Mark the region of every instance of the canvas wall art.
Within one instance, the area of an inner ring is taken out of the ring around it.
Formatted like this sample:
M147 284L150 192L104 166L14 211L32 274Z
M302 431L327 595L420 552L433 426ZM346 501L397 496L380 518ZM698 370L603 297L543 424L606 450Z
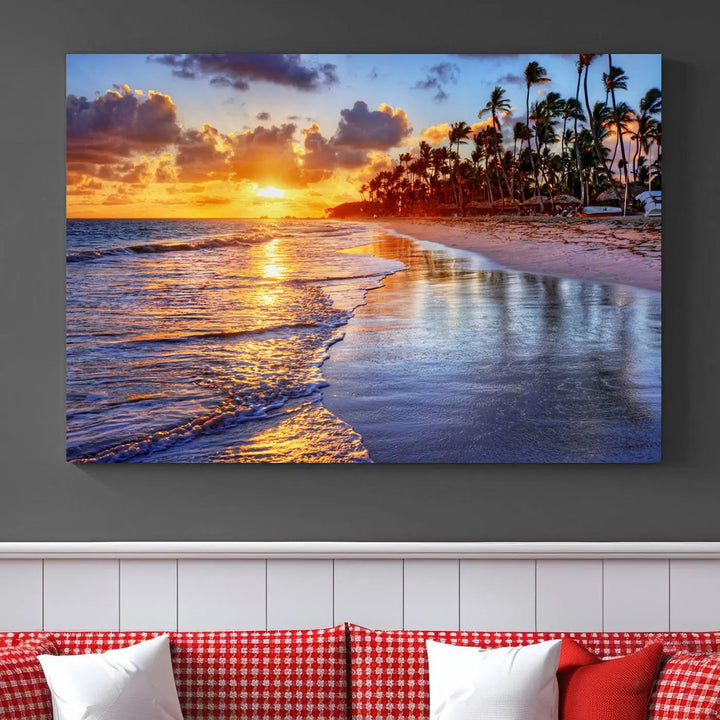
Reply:
M71 462L233 463L238 462L647 463L661 460L661 230L662 214L661 59L659 55L578 53L558 55L73 54L67 56L67 224L66 228L67 460Z

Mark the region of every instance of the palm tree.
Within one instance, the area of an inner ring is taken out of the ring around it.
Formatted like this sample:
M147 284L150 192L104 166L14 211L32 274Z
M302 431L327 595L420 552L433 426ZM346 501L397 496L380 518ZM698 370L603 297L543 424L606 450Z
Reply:
M562 176L565 180L565 152L567 148L567 121L573 119L575 123L575 128L577 128L577 120L585 121L585 116L582 110L582 106L577 99L569 98L565 101L562 114L563 120L563 129L561 139Z
M616 89L627 89L627 84L628 78L625 74L622 68L610 66L610 73L603 72L602 76L602 80L606 90L605 104L607 104L609 99L612 87Z
M584 71L583 82L585 104L590 125L590 130L597 159L609 182L610 187L613 191L617 198L618 202L623 202L614 183L612 173L608 168L606 162L605 153L601 151L597 128L594 122L589 100L588 87L588 73L589 67L597 55L595 54L579 54L579 63Z
M465 139L468 138L472 130L472 128L463 121L451 123L451 129L449 132L449 136L451 147L454 143L456 146L456 152L459 154L461 144L465 144Z
M579 116L575 113L574 120L574 126L575 148L576 160L578 177L580 182L581 198L583 205L589 200L585 194L585 186L583 182L583 174L582 155L578 141L578 122ZM577 80L575 104L580 107L579 97L581 80L584 67L584 55L580 54L577 63L577 71L578 75Z
M457 201L461 214L463 214L462 190L458 182L457 174L460 149L460 144L465 144L465 140L470 134L473 129L463 121L451 123L451 128L448 134L449 142L451 150L454 143L456 147L451 180L454 195L457 184Z
M528 147L532 134L531 130L523 121L517 121L514 126L513 131L513 138L514 142L513 149L513 156L517 158L515 163L517 171L520 165L519 156L517 156L517 142L520 141L520 150L525 142L528 141ZM515 189L516 171L512 175L511 189L513 197L515 196ZM520 190L520 199L523 204L526 196L525 195L524 189L521 185Z
M649 157L650 143L654 138L656 131L656 121L653 116L660 114L662 110L662 96L661 91L657 88L652 88L645 93L640 102L639 109L639 113L636 117L637 127L636 133L634 138L637 143L636 150L633 162L633 171L634 179L636 174L635 165L635 158L637 157L639 166L640 154L641 149L645 149ZM647 142L647 147L641 144L643 140Z
M490 155L492 154L488 128L482 128L474 137L476 149L480 157L484 158L484 175L485 183L488 193L488 198L491 203L494 201L489 172L489 163Z
M651 164L648 162L650 165L648 181L648 190L651 190L652 184L652 168L655 167L659 173L661 172L662 152L662 121L656 121L650 138L655 142L657 149L657 155L655 163Z
M611 127L621 132L616 132L616 140L610 163L611 168L615 162L617 153L620 144L620 137L624 134L630 134L632 131L632 125L636 118L636 113L626 102L622 101L617 103L615 113L611 113L610 120Z
M524 72L525 76L527 92L526 93L526 125L529 126L530 116L530 109L529 96L531 87L534 85L549 83L551 79L547 74L546 68L541 67L537 61L532 61L526 67ZM530 150L530 157L533 175L535 179L535 184L536 194L538 191L538 176L531 149ZM541 199L541 210L543 209ZM528 148L530 144L528 140Z
M499 86L495 86L486 105L477 115L480 120L484 114L489 113L492 121L492 124L495 135L495 147L494 147L496 162L499 168L509 194L511 194L509 183L499 154L499 150L502 143L502 136L500 123L498 115L499 111L509 114L511 109L510 101L505 96L506 90ZM498 180L501 198L504 198L501 184Z
M622 127L615 97L615 91L620 89L627 90L627 77L621 68L617 68L612 65L612 54L608 53L609 74L606 77L606 86L609 90L613 109L613 114L619 142L623 166L625 185L623 199L623 215L627 214L627 208L629 188L629 182L626 156L622 131Z

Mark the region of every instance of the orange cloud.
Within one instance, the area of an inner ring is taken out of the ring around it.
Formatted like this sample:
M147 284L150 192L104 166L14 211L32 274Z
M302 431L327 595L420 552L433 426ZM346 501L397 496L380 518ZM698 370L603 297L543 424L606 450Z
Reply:
M434 146L443 144L448 142L451 126L447 123L443 123L438 125L428 127L423 130L420 135L420 140L424 140ZM471 132L469 138L476 134L480 130L492 126L492 119L488 117L471 125Z
M67 217L241 217L256 214L282 215L292 212L301 215L321 215L326 207L357 197L357 186L392 164L388 150L405 144L412 129L405 111L383 103L373 111L362 100L341 112L336 132L326 138L315 121L300 133L295 123L258 127L235 133L224 133L208 123L197 129L181 127L172 97L151 90L146 96L126 85L118 85L94 100L68 95ZM257 186L271 185L286 190L284 202L272 203L256 198Z

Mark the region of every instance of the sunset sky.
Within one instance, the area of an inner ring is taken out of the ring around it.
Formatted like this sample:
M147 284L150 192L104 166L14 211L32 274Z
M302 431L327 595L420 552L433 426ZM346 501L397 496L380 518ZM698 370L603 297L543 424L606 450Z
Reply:
M448 124L462 120L474 126L495 84L505 87L514 111L501 122L509 138L516 120L525 120L525 65L535 59L547 70L553 82L531 90L531 102L552 91L574 98L577 79L576 55L177 55L67 55L67 215L76 218L322 216L326 207L360 199L358 187L425 138L432 145L447 144ZM661 87L660 55L613 54L613 63L629 75L628 90L617 95L636 110L641 97L652 87ZM601 75L609 69L606 54L592 63L589 78L591 101L605 98Z

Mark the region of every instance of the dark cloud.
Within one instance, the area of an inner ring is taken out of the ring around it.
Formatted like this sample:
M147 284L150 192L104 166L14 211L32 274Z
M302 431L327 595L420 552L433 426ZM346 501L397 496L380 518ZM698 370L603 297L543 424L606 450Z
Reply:
M147 184L152 176L150 165L144 157L140 162L135 163L131 161L120 163L113 165L103 165L98 168L95 176L105 180L128 184Z
M316 182L330 176L337 167L351 168L363 166L368 160L367 152L361 149L339 146L334 138L325 138L322 134L318 125L314 124L303 131L305 155L303 157L303 168L308 182Z
M177 143L178 150L175 162L178 170L177 178L183 182L197 182L213 179L227 179L230 171L227 163L229 153L222 145L222 137L218 130L206 123L201 130L192 129L184 130Z
M445 89L447 85L456 83L459 70L458 66L452 63L445 62L436 65L430 68L425 78L416 82L411 89L428 90L434 91L433 99L438 102L444 101L448 98L448 94Z
M97 164L113 163L126 158L135 152L155 152L175 141L180 131L177 121L176 107L169 96L151 91L146 99L130 92L111 90L91 101L84 97L67 96L66 105L67 129L67 162L81 162Z
M497 84L508 84L525 85L526 83L524 76L512 73L508 73L496 79Z
M160 161L156 169L155 177L155 181L161 183L172 183L177 181L177 176L175 164L171 158L165 158Z
M266 121L270 120L271 116L269 112L263 111L258 113L257 112L256 119L257 119L261 121Z
M341 119L334 137L334 141L337 146L347 146L365 150L375 149L385 150L398 144L413 131L406 114L401 108L395 110L390 106L383 103L377 111L370 111L365 101L356 101L352 109L341 109Z
M221 87L230 87L240 91L248 90L252 82L264 81L307 91L319 90L332 86L338 82L335 65L327 63L312 64L304 62L299 54L185 54L174 55L149 56L147 60L168 65L175 76L189 79L210 78L210 84Z

